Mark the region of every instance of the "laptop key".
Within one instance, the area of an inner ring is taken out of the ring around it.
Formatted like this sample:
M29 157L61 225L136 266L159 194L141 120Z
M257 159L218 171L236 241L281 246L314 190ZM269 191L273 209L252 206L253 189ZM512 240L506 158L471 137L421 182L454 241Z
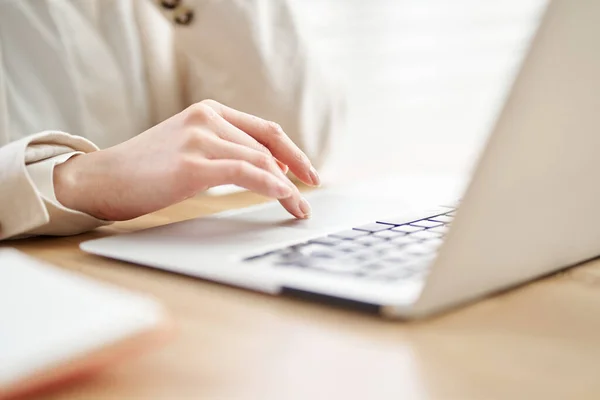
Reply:
M327 237L322 237L310 240L309 243L315 243L324 245L333 246L341 242L343 240L329 236L325 236Z
M311 244L297 250L297 252L301 254L300 258L308 260L317 259L324 259L335 260L340 259L346 256L348 254L335 247L323 245L315 244Z
M388 229L388 230L381 231L373 233L371 236L387 240L403 236L407 233L403 232L393 231Z
M290 248L285 248L285 249L271 253L273 256L278 257L282 259L287 259L296 257L300 255L302 255L294 249Z
M357 253L359 254L352 255L349 259L349 261L355 261L353 262L363 263L367 261L373 261L377 256L371 253Z
M413 255L409 254L405 252L400 249L396 249L389 251L382 255L381 256L381 260L383 261L394 260L391 262L404 262L413 258Z
M321 244L313 243L309 243L307 244L295 247L294 250L306 256L310 256L316 253L334 253L331 246Z
M385 241L380 243L379 243L372 246L371 249L379 254L381 254L386 251L396 249L399 247L390 241Z
M418 244L413 244L405 247L404 250L407 254L416 255L428 255L432 253L433 253L432 249L426 246L416 243Z
M401 247L408 245L413 244L417 242L417 240L412 238L409 236L402 236L404 237L399 237L391 240L391 242L396 248Z
M443 225L443 223L435 221L427 220L420 220L422 221L417 221L410 224L412 226L416 226L426 228L432 228Z
M388 271L382 271L382 275L391 280L406 279L421 279L427 272L431 264L431 259L419 259L417 260L408 262L402 265L401 268L386 270Z
M345 240L335 246L335 249L345 253L352 253L364 250L365 248L364 246L359 243L355 243L354 241Z
M409 225L402 225L392 228L391 230L395 232L399 232L410 233L420 231L425 229L426 228Z
M438 238L437 239L433 239L422 242L422 244L429 247L433 249L437 249L439 247L443 244L443 240Z
M379 270L387 267L388 266L384 263L378 262L372 262L374 263L370 263L363 266L363 269L365 273L369 273L371 271Z
M355 230L370 232L372 233L387 230L393 227L393 225L378 223L373 223L369 224L353 228Z
M305 255L306 258L330 259L336 259L341 257L342 253L328 249L330 250L317 250Z
M413 239L427 240L430 239L438 239L441 235L440 233L434 232L427 230L423 231L421 231L413 233L412 233L408 236Z
M379 263L381 267L367 272L366 276L369 278L385 279L383 280L398 278L402 276L407 278L416 272L409 266L413 265L410 263L401 264L382 262Z
M448 231L450 229L446 226L441 226L434 228L430 229L431 232L435 232L440 234L441 235L445 235Z
M415 213L411 213L411 215L406 214L400 217L388 217L380 219L375 222L386 224L395 225L402 225L421 220L431 218L435 216L448 213L449 209L446 207L437 207L433 209L425 210L422 212Z
M330 272L337 273L353 274L361 270L361 266L353 263L349 263L342 260L317 260L310 263L309 268Z
M280 262L275 262L274 265L280 267L288 267L301 268L305 268L307 267L307 263L303 261L278 261Z
M407 261L407 257L403 254L400 256L393 256L389 257L387 256L383 258L383 261L390 264L399 264L403 263Z
M440 215L429 219L431 220L444 223L447 224L453 221L453 217L446 215Z
M357 238L352 242L363 244L361 245L370 246L384 242L384 239L378 238L371 235L367 236L365 236Z
M355 230L345 230L347 231L343 231L329 235L330 236L336 238L348 240L354 239L359 237L368 235L368 232L361 231Z

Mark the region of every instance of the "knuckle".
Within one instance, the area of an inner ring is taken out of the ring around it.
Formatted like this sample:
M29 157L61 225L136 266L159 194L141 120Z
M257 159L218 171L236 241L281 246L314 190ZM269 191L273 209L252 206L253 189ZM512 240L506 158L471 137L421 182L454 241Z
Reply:
M272 157L263 153L259 153L256 157L255 165L258 167L262 169L269 169L273 166L273 162L274 162Z
M249 165L247 162L243 161L233 163L230 167L230 173L231 177L235 179L239 179L242 178L248 174Z
M215 100L211 99L204 99L206 100L202 100L199 104L202 104L211 108L217 108L221 106L221 104Z
M281 137L285 136L285 134L282 128L278 123L271 121L266 121L266 127L268 132L272 135L276 137Z
M203 102L199 102L192 105L188 107L185 120L186 124L192 125L199 124L205 124L213 120L216 116L216 112L209 106Z
M206 136L202 130L198 129L188 129L184 131L184 148L197 148L202 147L205 141Z

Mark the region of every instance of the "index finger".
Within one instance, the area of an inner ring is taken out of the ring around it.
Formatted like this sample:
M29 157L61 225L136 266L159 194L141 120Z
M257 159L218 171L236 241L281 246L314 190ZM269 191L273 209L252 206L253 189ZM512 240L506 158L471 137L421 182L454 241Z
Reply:
M210 100L204 102L229 123L240 129L255 139L269 149L275 158L288 165L291 171L302 181L307 184L314 186L320 186L320 179L316 170L313 166L306 154L299 149L278 124L260 118L234 109L214 101Z

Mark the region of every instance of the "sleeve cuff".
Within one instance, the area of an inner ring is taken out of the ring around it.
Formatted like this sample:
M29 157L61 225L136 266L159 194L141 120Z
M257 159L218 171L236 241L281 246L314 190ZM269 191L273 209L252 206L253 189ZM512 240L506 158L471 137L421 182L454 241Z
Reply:
M71 218L73 211L69 210L68 217L64 217L65 207L53 205L50 198L46 199L37 188L29 173L28 168L36 163L72 152L92 152L98 149L95 145L86 139L61 132L43 132L12 142L0 148L0 240L4 239L42 234L53 235L62 235L79 233L107 222L100 222L85 214L80 215L76 218Z
M31 232L33 234L71 235L84 232L109 223L108 221L100 220L89 215L75 210L70 209L64 206L57 200L54 189L53 177L55 166L65 162L73 157L84 153L80 151L75 151L71 151L27 165L27 171L38 193L41 197L49 215L49 222L45 225Z

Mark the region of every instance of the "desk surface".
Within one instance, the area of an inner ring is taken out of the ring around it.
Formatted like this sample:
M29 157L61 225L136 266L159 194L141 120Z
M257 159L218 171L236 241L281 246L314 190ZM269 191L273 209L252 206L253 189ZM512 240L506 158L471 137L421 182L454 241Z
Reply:
M248 192L221 197L200 197L142 218L104 228L78 237L33 239L9 243L14 247L66 269L135 290L152 294L163 302L171 312L178 327L177 335L170 343L158 350L121 364L91 379L48 395L44 399L181 399L447 399L596 399L600 397L600 263L593 262L448 314L421 322L405 323L381 320L373 316L287 298L273 297L88 255L78 250L78 243L86 239L144 228L258 202L262 199Z

